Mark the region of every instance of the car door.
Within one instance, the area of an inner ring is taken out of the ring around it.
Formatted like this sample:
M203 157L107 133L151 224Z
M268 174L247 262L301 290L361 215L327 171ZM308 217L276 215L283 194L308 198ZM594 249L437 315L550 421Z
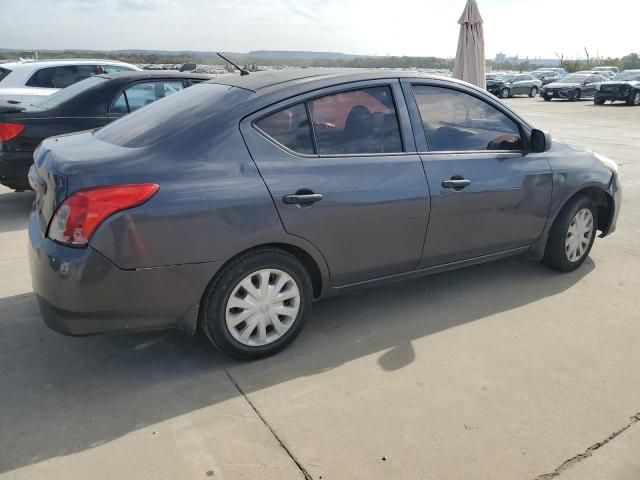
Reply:
M271 194L286 231L309 241L322 253L328 264L332 285L340 286L413 270L420 261L429 212L427 184L420 157L415 152L415 145L399 82L394 80L357 83L324 89L277 104L244 120L241 129L252 156Z
M590 75L587 79L583 87L583 96L594 96L596 92L596 86L600 84L604 79L598 75Z
M517 75L514 79L512 89L512 93L516 95L520 95L528 92L528 85L526 76L521 75Z
M508 109L479 92L434 82L430 83L402 81L416 135L416 140L427 175L431 196L430 220L420 267L434 266L527 247L539 239L545 225L552 193L552 173L545 154L527 153L525 127Z

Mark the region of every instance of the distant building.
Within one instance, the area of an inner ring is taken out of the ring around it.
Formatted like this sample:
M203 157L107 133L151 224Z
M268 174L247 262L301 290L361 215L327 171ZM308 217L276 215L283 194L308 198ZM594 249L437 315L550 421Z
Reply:
M556 59L528 58L530 57L520 59L518 55L514 56L508 56L502 52L495 55L495 63L508 63L514 65L519 65L525 63L544 66L549 67L555 67L559 66L559 61Z

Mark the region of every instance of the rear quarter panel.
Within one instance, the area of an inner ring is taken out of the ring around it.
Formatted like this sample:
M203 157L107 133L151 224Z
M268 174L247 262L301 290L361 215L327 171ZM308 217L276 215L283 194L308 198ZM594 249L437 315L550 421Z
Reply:
M119 267L125 269L140 269L174 265L210 262L225 262L242 251L265 244L284 243L301 247L315 259L322 271L326 271L324 259L309 243L285 232L270 195L242 139L237 123L228 121L205 122L182 141L140 152L131 159L138 165L134 168L129 162L108 162L113 175L101 179L82 177L91 184L110 183L154 182L160 185L158 193L144 205L114 215L97 230L90 242L91 246Z

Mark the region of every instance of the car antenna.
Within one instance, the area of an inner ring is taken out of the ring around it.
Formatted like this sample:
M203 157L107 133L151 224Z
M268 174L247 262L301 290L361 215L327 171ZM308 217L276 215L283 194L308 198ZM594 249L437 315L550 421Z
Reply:
M240 75L242 76L249 75L249 72L243 69L233 62L229 60L221 54L222 53L217 52L217 55L240 71Z

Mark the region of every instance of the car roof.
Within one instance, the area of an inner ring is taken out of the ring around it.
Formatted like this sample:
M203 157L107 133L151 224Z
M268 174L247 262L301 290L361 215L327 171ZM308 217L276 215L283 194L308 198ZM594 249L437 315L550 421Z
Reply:
M352 68L290 68L284 69L255 72L248 75L228 74L215 77L210 83L215 83L237 87L252 91L259 94L268 91L270 92L287 88L297 85L312 83L333 83L334 80L338 80L342 83L380 79L407 78L445 79L451 82L465 83L448 77L403 70L364 69Z
M206 81L213 79L212 75L191 73L187 72L171 71L146 71L134 71L111 73L98 74L96 76L110 80L127 80L125 81L143 79L166 78L187 79L194 79Z
M6 68L11 70L22 69L32 69L59 66L95 64L116 65L121 65L134 66L125 62L113 60L103 59L48 59L46 60L29 60L14 62L10 62L0 63L0 68Z

